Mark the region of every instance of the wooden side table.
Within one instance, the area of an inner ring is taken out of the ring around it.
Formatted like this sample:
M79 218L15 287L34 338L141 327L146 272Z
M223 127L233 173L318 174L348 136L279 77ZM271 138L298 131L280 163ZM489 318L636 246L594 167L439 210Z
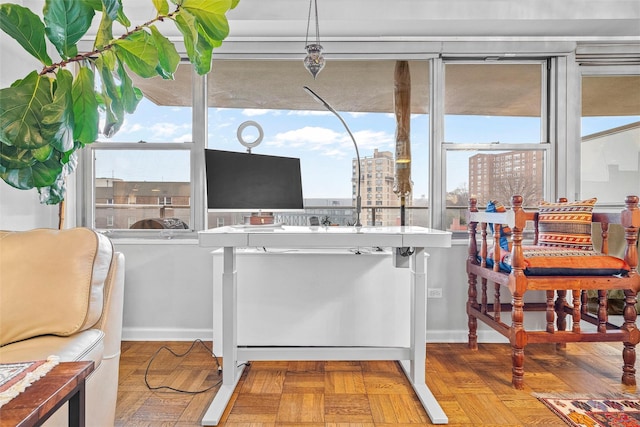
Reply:
M69 427L85 427L85 379L94 369L94 361L82 361L80 362L64 362L60 363L44 376L32 384L16 397L0 408L0 427L26 427L39 426L43 423L65 403L69 401Z

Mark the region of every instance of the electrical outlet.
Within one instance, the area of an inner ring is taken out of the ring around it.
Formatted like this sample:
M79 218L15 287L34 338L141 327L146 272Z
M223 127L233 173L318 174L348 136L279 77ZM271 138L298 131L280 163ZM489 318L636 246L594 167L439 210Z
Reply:
M442 288L428 288L427 291L427 298L442 298Z

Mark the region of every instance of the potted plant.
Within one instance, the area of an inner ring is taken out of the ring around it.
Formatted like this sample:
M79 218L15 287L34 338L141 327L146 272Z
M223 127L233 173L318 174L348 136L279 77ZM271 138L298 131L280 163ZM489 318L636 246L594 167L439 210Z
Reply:
M99 133L110 137L120 129L125 114L134 112L142 96L141 90L133 86L130 71L144 78L158 76L171 80L181 58L173 44L155 25L162 21L172 21L182 35L188 58L200 75L210 72L213 48L220 46L230 31L225 13L237 6L239 0L164 0L151 0L157 13L150 20L133 28L123 9L122 0L44 0L43 20L29 9L19 5L7 3L0 5L0 29L17 41L25 51L40 61L42 68L31 72L8 87L0 90L0 177L8 184L19 189L37 189L43 204L61 204L61 223L64 213L65 177L73 171L77 162L77 151L96 140ZM100 21L92 51L79 54L77 45L99 15ZM117 37L113 35L113 22L121 24L127 31ZM47 47L52 45L59 56L56 61L49 56ZM99 111L106 117L103 128L99 130Z

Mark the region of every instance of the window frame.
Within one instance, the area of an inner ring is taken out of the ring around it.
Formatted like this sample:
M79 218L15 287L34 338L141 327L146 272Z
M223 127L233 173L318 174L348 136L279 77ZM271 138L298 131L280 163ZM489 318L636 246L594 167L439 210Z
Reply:
M579 124L580 130L578 133L579 140L582 141L582 120L583 116L582 111L582 82L584 77L629 76L640 76L640 64L634 63L635 57L631 55L631 60L625 57L625 50L623 47L618 53L619 57L612 55L608 55L605 59L599 58L598 53L593 53L591 46L583 46L578 50L583 53L579 55L576 61L578 71L577 86L580 101L576 108L577 119ZM582 181L581 176L582 144L580 143L578 147L578 154L575 158L573 167L576 175L576 192L582 199ZM621 200L613 205L607 207L624 207L624 200ZM594 51L598 52L598 48Z
M430 177L431 187L430 220L433 228L445 230L447 211L447 190L446 186L447 154L459 151L498 152L507 151L544 151L544 170L543 194L548 198L555 198L553 182L557 169L555 155L557 148L557 140L554 128L557 124L555 117L559 108L554 101L557 97L557 75L558 71L557 56L542 56L501 59L500 64L539 64L541 68L540 143L502 143L498 144L482 143L458 143L445 141L445 69L447 64L480 64L487 63L484 54L472 57L441 57L432 62L431 103L431 153ZM454 232L454 237L464 238L466 232Z
M133 151L138 150L169 151L190 151L190 228L186 230L172 230L172 238L183 235L189 237L193 232L206 229L206 200L204 176L205 167L202 153L206 145L207 126L206 91L206 82L207 76L199 76L190 64L181 61L182 66L189 66L192 70L192 141L182 142L146 142L142 144L135 142L103 142L97 141L87 146L80 152L78 170L79 179L78 184L77 210L76 214L83 226L95 228L95 169L94 160L96 151L105 150ZM161 233L147 230L105 229L112 237L148 237L152 234L156 235Z

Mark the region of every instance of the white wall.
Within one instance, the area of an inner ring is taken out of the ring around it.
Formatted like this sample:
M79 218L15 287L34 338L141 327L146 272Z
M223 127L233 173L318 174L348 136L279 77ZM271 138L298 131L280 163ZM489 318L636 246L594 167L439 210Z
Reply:
M115 240L115 249L125 255L125 286L123 336L124 340L192 340L198 338L212 339L212 259L209 249L200 248L195 240L133 241Z

